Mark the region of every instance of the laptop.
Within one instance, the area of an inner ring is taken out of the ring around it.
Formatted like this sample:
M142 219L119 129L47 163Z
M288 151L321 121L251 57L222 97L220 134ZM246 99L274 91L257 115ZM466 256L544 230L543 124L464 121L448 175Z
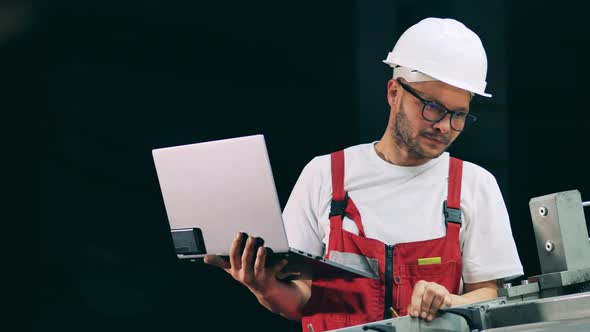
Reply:
M354 260L350 263L337 262L290 247L282 219L282 213L277 193L264 137L263 135L253 135L199 143L155 149L152 152L177 258L194 260L209 254L228 257L231 244L238 231L264 239L264 246L273 250L271 260L286 258L289 262L281 274L291 279L353 278L360 277L379 278L374 262Z

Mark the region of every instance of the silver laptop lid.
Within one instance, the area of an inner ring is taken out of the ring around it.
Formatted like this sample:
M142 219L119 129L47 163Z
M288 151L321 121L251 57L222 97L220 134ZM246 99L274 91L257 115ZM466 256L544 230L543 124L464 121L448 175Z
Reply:
M159 182L171 230L199 228L202 234L207 254L228 255L230 246L237 232L245 232L252 236L257 236L265 239L265 246L272 248L276 253L289 251L288 243L282 220L280 206L265 142L263 135L255 135L152 150ZM200 254L189 257L199 257L204 255Z

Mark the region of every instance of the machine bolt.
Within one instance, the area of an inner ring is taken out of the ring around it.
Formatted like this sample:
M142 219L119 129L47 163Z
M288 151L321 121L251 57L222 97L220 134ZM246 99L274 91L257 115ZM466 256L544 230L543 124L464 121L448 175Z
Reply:
M540 206L538 211L541 216L543 217L547 216L548 211L546 207L542 206Z
M554 245L552 241L548 240L545 244L545 248L547 252L551 252L554 248Z

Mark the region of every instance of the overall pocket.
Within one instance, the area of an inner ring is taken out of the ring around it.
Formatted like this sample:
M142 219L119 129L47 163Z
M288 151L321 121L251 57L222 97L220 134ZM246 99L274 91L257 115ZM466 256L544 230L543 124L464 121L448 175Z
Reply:
M414 287L418 281L422 280L430 282L434 282L443 286L452 293L457 293L456 284L458 285L461 271L457 271L457 263L454 261L450 261L442 264L420 265L401 265L399 279L396 278L398 282L399 291L398 292L398 306L401 315L407 315L407 308L411 301L412 292Z

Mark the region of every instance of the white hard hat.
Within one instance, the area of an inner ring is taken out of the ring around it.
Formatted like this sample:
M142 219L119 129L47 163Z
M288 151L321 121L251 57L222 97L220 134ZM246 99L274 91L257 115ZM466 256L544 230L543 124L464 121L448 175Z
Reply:
M417 82L438 80L482 96L491 97L491 94L485 93L487 68L487 57L480 39L476 34L461 23L452 19L426 18L412 26L401 35L394 48L383 62L394 68L394 79L401 76L409 82Z

